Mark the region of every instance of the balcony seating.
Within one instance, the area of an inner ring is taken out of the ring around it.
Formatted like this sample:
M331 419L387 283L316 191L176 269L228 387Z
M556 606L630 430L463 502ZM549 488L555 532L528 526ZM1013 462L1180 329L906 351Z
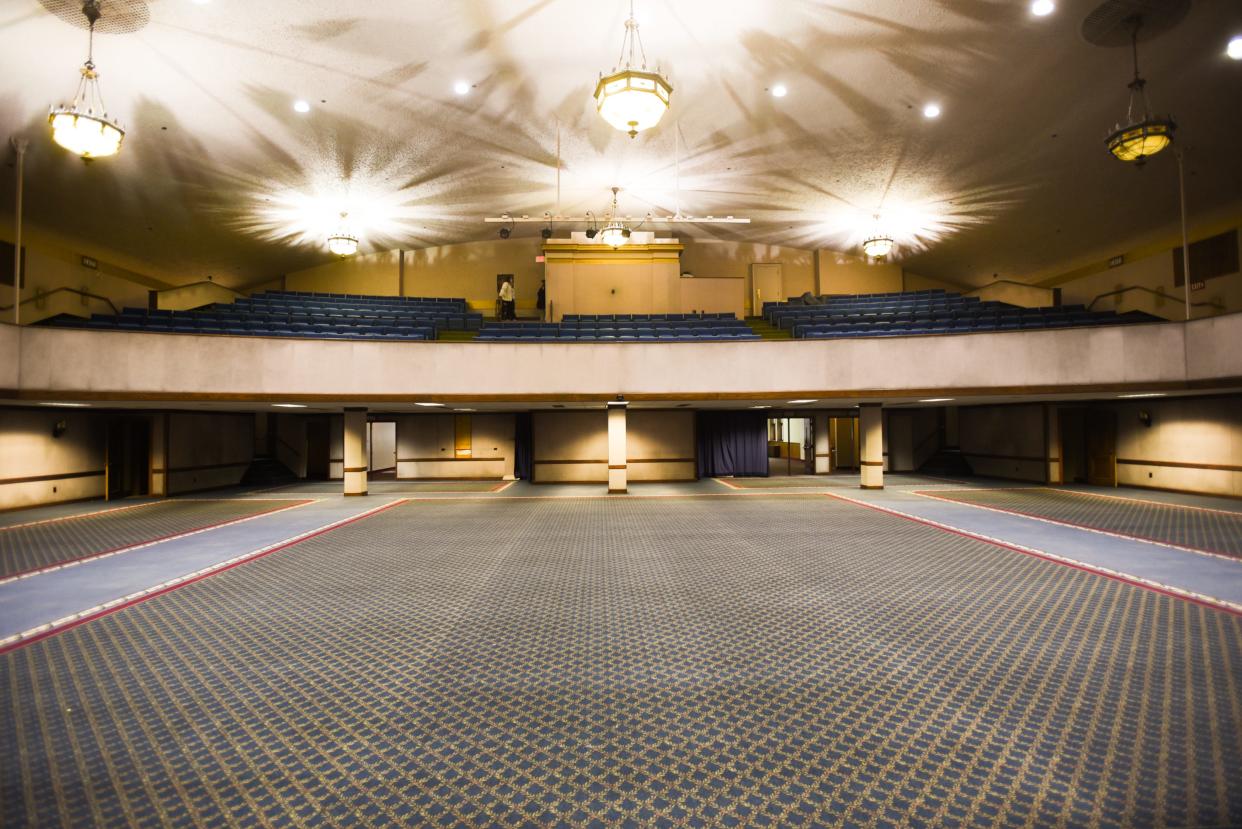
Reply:
M603 315L566 315L560 323L521 322L484 325L476 340L494 342L616 342L732 341L761 339L749 326L729 313L713 314L677 314L655 315L631 314Z
M217 303L188 311L126 308L118 315L94 315L88 320L64 315L48 322L53 325L82 328L205 334L336 339L434 340L440 330L478 330L482 324L482 314L470 313L464 299L388 297L285 291L269 291L228 303Z
M1088 311L1080 305L1039 308L1026 308L933 289L915 292L851 295L821 296L810 302L804 297L781 303L764 303L763 316L771 325L791 331L795 338L813 339L1007 331L1124 324L1161 321L1156 317L1136 311L1119 314L1109 311Z

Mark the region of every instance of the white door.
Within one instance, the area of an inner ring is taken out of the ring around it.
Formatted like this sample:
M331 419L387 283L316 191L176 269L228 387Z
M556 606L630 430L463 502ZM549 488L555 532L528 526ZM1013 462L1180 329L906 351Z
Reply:
M751 267L750 316L761 316L764 302L775 302L784 300L783 288L782 265L778 263L752 263Z

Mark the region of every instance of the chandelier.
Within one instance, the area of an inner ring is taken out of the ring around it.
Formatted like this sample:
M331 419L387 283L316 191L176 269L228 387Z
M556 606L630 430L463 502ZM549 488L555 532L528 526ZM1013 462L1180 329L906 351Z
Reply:
M1171 143L1176 126L1171 117L1152 115L1145 89L1146 82L1139 74L1137 47L1137 39L1142 20L1141 16L1135 16L1132 40L1134 78L1128 85L1130 91L1126 125L1118 124L1105 141L1108 149L1116 159L1142 166L1148 157L1157 154ZM1134 118L1135 95L1141 97L1142 113L1140 117Z
M862 244L862 249L866 257L874 259L881 259L887 257L892 251L894 246L894 242L892 238L886 235L881 233L865 238Z
M80 71L81 77L73 102L68 106L62 105L51 109L49 116L53 140L61 146L86 160L114 155L119 152L125 133L118 123L107 115L98 80L99 76L93 61L93 38L96 22L102 17L98 0L85 0L82 10L90 25L88 56Z
M600 77L594 95L599 114L614 128L627 132L633 139L639 132L656 126L668 108L672 91L671 84L657 71L648 71L643 47L631 0L630 15L626 21L621 53L611 74ZM639 68L634 69L635 49L636 43L641 57ZM624 60L624 68L619 68Z
M619 190L618 186L611 188L613 195L611 210L606 216L606 225L599 232L600 240L614 249L626 243L631 235L631 230L617 218L617 197Z
M330 252L341 257L352 256L358 249L358 238L347 231L345 224L348 214L343 211L340 215L342 222L342 228L329 236L327 242Z

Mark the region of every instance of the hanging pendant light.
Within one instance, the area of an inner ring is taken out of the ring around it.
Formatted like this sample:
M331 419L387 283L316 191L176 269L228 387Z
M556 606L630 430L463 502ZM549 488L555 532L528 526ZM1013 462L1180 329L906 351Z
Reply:
M340 215L342 222L340 229L328 237L327 242L330 252L341 257L347 257L356 253L359 242L357 237L348 232L346 228L347 214L343 211Z
M862 249L866 257L873 259L880 259L885 258L892 252L894 245L893 239L883 234L878 234L867 238L862 243Z
M632 139L641 131L654 127L661 119L669 106L672 88L668 81L657 71L648 71L643 47L631 0L630 15L626 22L621 54L611 74L601 75L594 93L598 113L612 126L628 133ZM634 68L635 50L637 44L641 61L638 68Z
M81 78L72 105L51 108L48 118L54 142L86 160L114 155L119 152L125 133L117 121L108 116L99 86L99 75L93 62L93 38L96 22L102 17L98 0L86 0L82 9L90 24L88 57L81 69Z
M1127 125L1118 124L1106 140L1106 145L1113 156L1122 161L1135 163L1141 167L1149 157L1158 153L1171 144L1176 126L1171 117L1152 115L1145 89L1146 82L1139 74L1137 51L1138 34L1142 23L1142 16L1134 16L1133 21L1132 44L1134 71L1134 77L1128 86L1130 90ZM1134 108L1136 95L1142 100L1142 115L1135 119Z
M600 240L614 249L624 244L629 240L631 233L630 229L617 218L617 197L619 190L618 186L612 188L613 196L611 210L605 216L606 224L599 232Z

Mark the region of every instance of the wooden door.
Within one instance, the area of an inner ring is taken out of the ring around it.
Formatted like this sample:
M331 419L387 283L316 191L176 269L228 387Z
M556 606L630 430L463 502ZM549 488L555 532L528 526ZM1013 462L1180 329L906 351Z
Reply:
M312 479L325 480L330 477L330 434L329 421L325 418L308 419L306 426L307 452L307 477Z
M1114 411L1103 409L1089 409L1086 416L1086 444L1087 480L1089 484L1114 487L1117 483L1116 474L1116 445L1117 417Z
M751 263L751 316L760 316L762 312L762 306L764 302L773 302L784 301L782 267L781 263Z

